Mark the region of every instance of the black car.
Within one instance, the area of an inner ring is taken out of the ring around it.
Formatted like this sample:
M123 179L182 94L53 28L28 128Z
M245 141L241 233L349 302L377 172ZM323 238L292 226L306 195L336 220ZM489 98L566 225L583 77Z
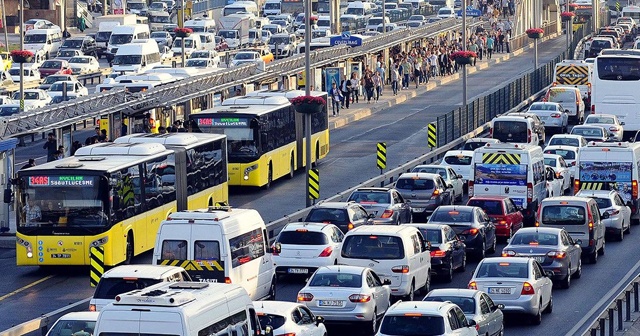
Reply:
M79 50L85 55L93 56L98 58L98 49L95 41L92 37L88 36L82 36L76 37L67 38L61 45L60 49L72 49Z
M484 258L486 253L493 254L496 250L496 229L489 217L480 207L470 206L459 206L452 205L448 206L439 206L433 213L429 219L428 224L448 224L464 242L466 246L467 253L472 253L480 259Z
M354 202L325 202L317 205L310 211L303 222L330 223L336 225L342 232L346 233L356 227L363 225L368 225L373 224L372 218L375 216L369 213L359 204Z
M453 274L454 270L462 272L466 271L466 246L462 240L457 236L455 232L450 226L442 224L412 224L405 224L406 225L416 227L422 234L429 245L431 259L432 273L442 278L446 282L451 282L453 278Z

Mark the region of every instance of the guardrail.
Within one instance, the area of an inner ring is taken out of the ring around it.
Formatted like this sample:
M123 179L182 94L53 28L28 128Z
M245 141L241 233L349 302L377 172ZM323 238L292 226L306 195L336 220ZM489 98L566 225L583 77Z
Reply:
M107 76L112 73L112 69L110 68L106 68L102 69L99 69L101 70L95 72L87 73L80 74L76 76L77 80L82 82L85 87L90 80L90 84L94 84L94 82L96 79L100 82L103 76Z
M636 275L619 293L601 313L589 327L583 335L600 336L608 335L612 336L617 332L625 331L625 322L629 323L633 322L632 313L636 313L640 312L640 275ZM633 302L633 311L632 309Z

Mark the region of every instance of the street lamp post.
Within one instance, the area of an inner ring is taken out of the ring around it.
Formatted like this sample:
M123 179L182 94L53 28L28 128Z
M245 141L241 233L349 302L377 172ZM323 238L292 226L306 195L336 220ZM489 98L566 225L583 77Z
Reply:
M20 50L24 50L24 0L20 0L20 15L19 19L20 29ZM23 112L24 110L24 64L22 61L20 64L20 81L19 85L20 95L20 111ZM37 53L33 56L37 58ZM8 49L8 43L7 46Z
M385 8L386 4L386 0L383 0L382 3L382 31L384 35L386 32L386 12Z
M305 95L310 97L311 91L311 77L310 54L311 32L311 14L312 16L311 0L305 0L304 14L306 23L305 26ZM304 113L305 123L305 163L306 161L305 168L306 176L305 191L306 207L310 207L312 205L312 201L308 194L309 186L309 180L312 162L311 149L311 113Z
M467 17L466 12L466 1L467 0L463 1L462 9L462 47L463 51L467 51L467 28L466 21ZM463 82L462 80L463 90L463 107L466 108L467 102L467 70L465 64L462 67L462 76Z

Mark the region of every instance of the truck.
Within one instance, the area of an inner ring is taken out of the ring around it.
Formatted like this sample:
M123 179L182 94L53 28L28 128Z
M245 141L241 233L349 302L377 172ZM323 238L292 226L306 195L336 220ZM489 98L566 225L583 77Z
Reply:
M107 15L96 17L94 20L94 25L100 27L101 23L106 22L115 22L121 25L132 25L136 24L136 14L114 14L112 15Z
M98 31L95 38L97 53L99 59L106 53L108 43L112 33L113 28L122 25L118 22L114 21L101 21L98 26Z
M172 23L170 19L170 13L163 11L149 11L148 15L149 21L150 31L162 31L165 25Z
M225 38L230 48L238 48L248 44L249 42L249 30L255 27L255 16L248 13L238 13L222 17L219 20L219 26L218 35Z

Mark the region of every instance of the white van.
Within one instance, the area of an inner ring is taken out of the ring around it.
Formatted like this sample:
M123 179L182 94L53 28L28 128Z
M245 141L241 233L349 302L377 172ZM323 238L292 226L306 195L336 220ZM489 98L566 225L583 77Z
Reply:
M264 16L275 15L279 15L281 14L281 10L282 0L266 0L266 1L263 6L263 14Z
M540 204L546 195L546 187L544 158L541 147L534 145L529 145L502 143L488 144L474 151L472 167L474 180L469 181L468 192L470 198L474 196L509 196L521 210L526 220L532 222Z
M98 58L105 54L107 50L107 46L111 36L113 30L116 26L120 26L119 22L108 21L106 22L100 22L97 34L96 34L95 38L97 49Z
M584 189L593 190L617 190L626 205L631 208L631 222L634 226L640 223L640 198L638 189L640 162L640 143L617 142L607 143L599 143L589 142L586 147L581 147L578 153L576 164L576 172L574 182L574 192Z
M243 288L235 285L208 283L180 282L159 284L140 290L135 290L118 296L113 304L108 305L99 315L93 335L174 335L189 336L212 335L238 335L257 336L262 334L258 318L251 300Z
M173 54L176 57L181 56L183 51L182 44L184 41L184 52L187 59L193 51L200 50L204 49L201 42L199 35L192 35L183 39L182 38L178 38L175 40L172 48Z
M196 18L194 19L185 21L184 26L186 28L190 28L195 33L215 32L216 25L215 20L211 19L203 18Z
M107 271L101 276L93 296L90 301L89 311L99 311L114 300L117 295L136 289L140 289L163 282L191 281L190 277L182 267L157 265L121 265Z
M153 66L161 64L161 59L157 43L153 40L146 40L144 41L136 41L120 46L113 60L112 72L121 73L134 73L143 72L149 69L153 68Z
M117 26L113 27L112 31L107 47L105 54L108 60L112 60L115 56L118 50L119 46L130 43L135 39L149 39L150 35L149 25L139 24L134 25L125 25Z
M540 139L533 119L528 117L512 115L502 115L495 118L491 121L490 138L496 139L504 143L512 143L538 145L544 143L544 139Z
M260 14L258 8L257 3L253 1L236 1L231 4L227 5L223 8L223 12L222 16L227 16L233 14L245 12L243 13L253 13L257 18Z
M362 16L367 16L367 17L372 15L375 8L375 4L371 2L354 1L349 3L344 14L348 14Z
M275 269L269 249L267 230L264 222L257 211L250 209L236 209L211 207L206 209L173 213L160 225L153 254L153 264L172 264L176 261L189 261L197 263L190 267L185 267L195 281L229 283L239 284L246 289L252 299L275 298L276 282Z
M215 35L214 33L204 32L206 33L196 33L191 35L200 39L200 47L205 50L209 50L215 52L216 48Z
M373 269L383 281L387 279L391 280L391 295L396 296L406 296L409 301L413 301L416 292L429 292L431 281L431 258L427 243L418 229L412 226L396 225L364 225L351 230L345 235L339 256L337 261L339 265L346 265L368 267Z
M25 31L24 44L25 50L36 51L41 50L45 53L46 60L56 55L62 43L62 34L59 28L57 29L33 29Z

